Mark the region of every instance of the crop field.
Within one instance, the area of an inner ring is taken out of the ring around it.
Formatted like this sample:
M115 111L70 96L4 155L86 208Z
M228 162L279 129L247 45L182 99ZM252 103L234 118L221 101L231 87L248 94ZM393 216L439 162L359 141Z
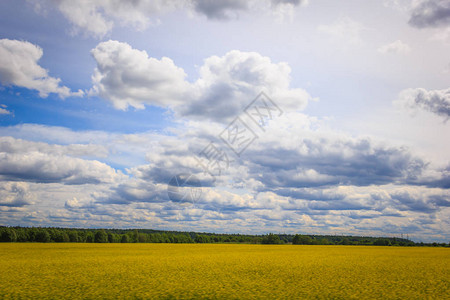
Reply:
M76 244L2 243L0 247L0 298L50 298L54 299L75 298L198 298L219 299L240 298L275 299L298 298L371 299L391 298L412 299L448 299L450 292L450 250L445 248L345 246L250 245L226 244Z

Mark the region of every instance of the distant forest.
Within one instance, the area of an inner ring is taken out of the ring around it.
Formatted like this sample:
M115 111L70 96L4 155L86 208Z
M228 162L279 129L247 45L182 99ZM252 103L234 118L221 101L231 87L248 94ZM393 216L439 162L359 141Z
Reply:
M87 229L65 228L41 227L10 227L0 226L0 242L38 242L47 243L51 242L96 243L235 243L258 244L277 244L312 245L368 245L391 246L433 246L450 247L450 243L416 243L408 239L393 237L374 237L352 236L323 235L277 234L258 235L224 234L170 231L163 231L147 229Z

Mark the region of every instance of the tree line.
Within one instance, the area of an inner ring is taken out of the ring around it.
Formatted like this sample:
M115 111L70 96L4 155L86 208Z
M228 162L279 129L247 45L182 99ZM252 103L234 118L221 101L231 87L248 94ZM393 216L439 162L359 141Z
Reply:
M391 246L439 246L450 247L450 244L440 243L415 243L409 239L397 238L381 238L371 237L349 236L282 234L253 235L205 233L191 232L161 231L146 229L86 229L64 228L42 227L10 227L0 226L0 242L37 242L46 243L50 242L97 243L236 243L259 244L283 244L306 245L368 245Z

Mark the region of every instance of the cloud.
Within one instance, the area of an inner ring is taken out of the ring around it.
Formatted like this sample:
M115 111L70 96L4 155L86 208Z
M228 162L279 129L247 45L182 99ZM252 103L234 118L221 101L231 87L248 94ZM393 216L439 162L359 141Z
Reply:
M17 153L38 152L56 155L66 155L76 157L106 157L108 154L108 150L105 146L96 144L75 144L65 145L49 144L42 142L34 142L1 135L0 140L0 152L11 153Z
M319 32L326 34L334 41L339 42L343 42L348 43L352 45L358 45L362 43L362 39L361 36L362 32L366 29L361 23L355 21L348 17L342 17L332 24L328 25L320 25L318 28Z
M307 92L299 88L290 89L290 74L291 70L287 63L273 63L270 59L255 52L244 52L233 50L221 57L213 56L206 59L200 69L200 78L192 85L190 103L175 109L181 116L187 116L207 118L214 120L225 120L236 116L262 91L266 91L282 109L301 110L305 107L310 97Z
M427 0L420 3L411 11L411 15L408 23L412 26L417 28L440 27L446 26L450 25L450 3L446 0Z
M194 0L193 3L195 11L202 14L206 16L210 19L216 19L220 20L229 19L232 17L232 14L236 14L240 11L247 11L249 5L248 1L242 0L221 0L217 1L211 0Z
M213 56L206 59L200 69L200 76L193 84L185 80L186 75L183 69L176 66L171 59L164 57L159 60L148 56L147 52L134 49L128 44L115 41L108 41L100 44L91 52L97 64L93 77L93 87L90 91L89 95L97 95L112 102L117 109L126 109L130 106L141 110L147 105L154 105L171 109L180 117L186 116L221 121L236 117L254 98L257 94L263 90L267 91L283 108L298 110L303 109L310 97L303 89L290 89L290 67L285 63L273 63L270 59L255 52L230 51L221 57Z
M415 111L421 110L430 112L438 116L443 117L447 121L450 116L450 89L436 90L428 90L421 88L416 88L414 89L407 89L402 91L399 95L398 99L393 103L396 105L401 107L406 108L414 112Z
M3 104L0 104L0 115L5 115L14 114L11 111L7 110L7 106Z
M382 146L374 143L367 139L361 139L337 138L317 135L316 137L307 137L295 140L295 148L274 147L266 148L267 144L260 143L257 150L249 149L249 172L250 176L260 181L265 189L269 190L281 187L292 188L318 186L352 185L358 186L375 185L394 183L404 183L409 179L419 177L426 164L422 159L412 156L407 149ZM276 143L274 136L272 143Z
M164 57L160 60L149 57L146 51L135 50L129 44L111 40L100 44L90 52L96 61L97 66L92 77L93 83L93 87L89 93L92 95L96 94L105 99L110 100L117 109L125 109L129 106L141 109L143 109L145 104L169 107L180 101L188 86L184 79L186 75L183 69L176 66L171 59Z
M25 41L12 40L6 39L0 39L0 82L4 85L12 85L37 90L40 96L46 98L50 92L57 94L62 98L73 96L82 96L83 92L80 90L77 92L71 92L69 88L64 86L60 86L60 79L49 76L48 71L41 67L38 63L44 52L40 47Z
M189 1L179 0L157 0L137 1L115 0L89 1L81 1L74 2L69 0L47 1L43 3L41 1L31 0L38 12L44 10L48 7L56 6L59 11L68 19L73 26L72 33L76 34L80 31L85 32L95 37L103 37L111 31L115 24L126 26L130 26L138 30L142 30L148 27L149 25L158 23L158 15L188 6Z
M218 1L210 0L193 0L193 6L195 11L200 14L205 15L208 19L223 20L227 20L237 18L240 12L254 12L259 10L263 7L268 10L271 10L279 19L283 19L287 16L292 18L293 14L293 9L298 6L304 6L308 4L308 1L302 0L272 0L268 1L228 0L222 0Z
M27 183L21 182L0 182L0 207L22 207L31 204L31 200L32 196L29 191L29 187Z
M356 139L345 136L322 132L304 128L301 114L290 114L284 124L274 122L259 139L245 151L239 162L229 153L232 162L228 168L224 168L216 182L212 182L210 177L198 164L196 156L213 138L208 127L203 122L194 128L188 127L172 136L166 136L158 145L148 149L148 163L128 169L128 173L132 176L133 180L116 187L108 197L114 203L169 201L163 189L173 176L180 173L195 174L201 181L206 190L221 188L240 189L250 194L272 192L277 196L303 200L328 201L336 201L345 200L346 202L336 203L340 209L373 208L374 202L359 203L358 196L353 191L321 192L325 189L342 186L367 187L382 185L409 185L412 180L415 184L426 187L430 185L430 179L421 178L428 165L424 160L411 154L407 148L386 146L367 139ZM222 200L220 196L205 198L197 204L215 207L222 207ZM216 144L223 150L227 151L226 145ZM316 203L316 208L326 209L323 205ZM259 205L245 204L254 208ZM310 189L307 193L301 189ZM297 133L293 138L292 132ZM330 209L335 206L326 206Z
M111 134L93 131L77 132L62 128L32 125L10 127L1 131L24 137L39 135L66 145L37 142L4 136L0 141L0 153L10 155L6 160L0 160L0 173L9 173L1 179L14 183L25 183L29 185L27 203L36 203L20 206L3 206L0 210L8 209L8 216L0 214L0 221L10 224L40 224L58 226L103 227L108 226L217 231L262 233L266 231L295 232L301 225L305 232L338 232L369 235L379 235L385 232L402 232L406 227L417 236L440 233L450 212L448 186L448 168L434 171L442 173L442 184L431 185L431 181L439 177L435 174L424 174L430 167L428 163L405 148L387 145L368 138L356 138L327 129L321 121L298 113L287 112L268 125L265 132L237 159L213 183L197 164L195 157L210 141L221 142L214 137L226 125L204 121L191 121L178 124L165 133ZM195 174L202 182L202 196L193 204L173 202L167 196L167 185L171 177L180 173ZM108 181L109 175L114 169L103 163L89 165L93 161L81 158L88 156L109 156L126 149L147 152L145 163L127 168L128 177L117 175ZM12 187L7 187L8 195L13 196ZM72 172L74 179L64 175Z
M400 40L396 41L382 46L378 48L378 52L382 53L383 54L405 54L410 53L411 49L408 44L405 43Z
M425 190L419 190L407 188L399 188L391 193L390 196L393 201L393 205L400 210L405 211L414 211L430 213L438 210L442 207L450 207L450 194L447 192L436 193Z
M308 3L308 1L302 0L271 0L272 5L284 5L288 4L297 6L298 5L307 5Z
M205 16L209 19L214 20L228 20L232 18L237 18L241 12L252 12L272 9L276 11L283 7L289 6L291 8L308 3L304 0L255 0L251 1L243 0L150 0L135 1L117 0L87 1L76 2L68 0L60 0L56 1L48 0L44 2L36 0L28 0L35 5L35 12L42 13L48 9L46 8L55 6L73 26L72 33L77 34L81 31L89 35L100 38L110 33L114 26L129 26L137 30L145 30L148 26L160 24L159 17L164 14L178 10L183 10L189 13L193 12Z
M44 183L53 182L68 184L113 183L123 178L123 175L109 166L96 160L87 160L70 156L71 154L80 155L85 155L91 153L89 146L76 145L68 146L47 145L44 143L35 143L6 137L1 139L0 146L0 179L5 180L40 182ZM93 147L99 150L99 147Z

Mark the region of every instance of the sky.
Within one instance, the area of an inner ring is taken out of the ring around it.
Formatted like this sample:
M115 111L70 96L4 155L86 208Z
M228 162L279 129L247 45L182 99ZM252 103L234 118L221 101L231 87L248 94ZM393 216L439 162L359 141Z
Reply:
M450 242L450 0L323 1L319 0L175 0L135 1L3 0L0 7L0 226L48 226L90 228L134 228L252 234L287 233L405 237L418 241Z

